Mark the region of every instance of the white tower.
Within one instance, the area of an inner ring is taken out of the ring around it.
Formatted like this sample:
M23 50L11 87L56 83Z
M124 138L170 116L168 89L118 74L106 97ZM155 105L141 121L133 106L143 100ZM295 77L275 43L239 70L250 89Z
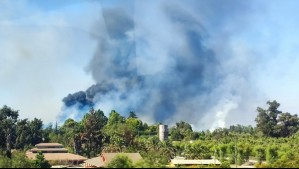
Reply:
M168 139L168 126L166 125L159 125L159 139L160 141L164 141Z

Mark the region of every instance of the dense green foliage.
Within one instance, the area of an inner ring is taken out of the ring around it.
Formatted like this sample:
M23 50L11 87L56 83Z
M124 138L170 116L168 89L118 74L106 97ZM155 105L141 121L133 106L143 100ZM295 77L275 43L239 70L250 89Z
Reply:
M33 163L33 166L36 168L51 168L51 166L48 162L48 161L45 160L44 156L40 151L36 156L36 158Z
M54 125L49 125L45 127L40 119L35 119L31 121L27 119L18 119L18 112L6 106L0 109L0 167L19 167L22 163L22 166L35 167L48 167L41 153L35 161L28 160L22 151L26 151L37 143L44 142L58 142L63 144L71 152L90 158L97 156L102 152L139 152L144 159L135 165L136 167L147 168L151 167L158 168L164 167L169 164L171 158L178 156L183 156L189 159L211 159L213 156L223 162L221 167L229 167L229 164L236 164L240 165L247 163L251 160L257 160L256 167L299 167L299 163L297 159L299 158L299 134L298 130L299 126L299 120L296 114L294 115L278 110L280 104L275 101L268 101L268 109L257 107L256 127L248 126L236 125L225 128L221 128L211 131L194 131L191 125L186 122L181 121L170 127L169 140L162 142L158 139L158 124L149 125L140 120L135 112L128 113L128 118L113 110L107 118L103 111L91 109L79 122L72 119L67 119L62 126ZM132 164L122 157L116 160L116 163L122 163L127 166ZM12 149L18 150L12 153Z
M257 125L257 130L263 133L263 135L273 137L286 137L290 136L294 134L298 131L299 121L298 114L292 115L289 113L282 113L284 112L278 110L280 104L274 100L273 102L269 101L266 103L270 106L269 107L268 109L263 109L259 107L258 106L257 110L259 113L256 119Z
M3 155L0 155L0 168L38 168L34 165L34 161L27 159L24 152L14 152L13 151L11 159Z

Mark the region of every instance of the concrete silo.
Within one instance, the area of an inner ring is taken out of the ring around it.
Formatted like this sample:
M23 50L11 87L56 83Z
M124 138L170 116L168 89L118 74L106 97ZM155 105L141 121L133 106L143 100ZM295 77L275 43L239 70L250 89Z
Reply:
M168 126L166 125L159 125L159 139L160 141L164 141L168 139Z

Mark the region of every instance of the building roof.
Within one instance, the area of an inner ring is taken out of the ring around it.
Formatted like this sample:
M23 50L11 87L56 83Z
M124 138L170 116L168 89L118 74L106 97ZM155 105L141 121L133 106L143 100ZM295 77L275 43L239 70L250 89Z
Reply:
M47 161L84 161L88 159L84 157L79 155L68 153L43 153L44 156ZM33 160L35 159L37 154L36 153L28 152L26 154L29 159L33 159Z
M41 144L36 144L35 147L63 147L63 145L58 143L39 143Z
M171 162L172 164L177 165L207 165L214 164L219 165L222 163L218 160L216 159L212 159L196 160L184 160L172 159Z
M185 160L187 158L185 157L176 156L176 158L175 156L173 160Z
M139 162L138 161L143 159L139 153L103 153L102 156L104 156L106 164L107 163L108 163L112 161L114 157L115 158L118 155L123 155L128 156L128 158L132 160L133 163Z
M66 152L67 154L68 150L64 148L34 148L29 151L34 152L39 152L37 151L46 152Z
M139 153L101 153L103 154L99 157L96 157L85 161L86 164L90 166L101 167L105 166L111 162L117 155L123 155L128 156L128 158L132 160L133 163L139 162L138 161L143 159Z
M85 161L85 165L86 164L90 166L101 167L105 165L105 164L102 159L102 157L96 157Z

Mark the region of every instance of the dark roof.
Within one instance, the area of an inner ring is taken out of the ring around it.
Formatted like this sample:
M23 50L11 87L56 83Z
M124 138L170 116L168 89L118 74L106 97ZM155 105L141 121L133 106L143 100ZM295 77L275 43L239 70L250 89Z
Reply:
M40 152L38 151L45 152L63 152L67 153L69 151L67 149L63 148L34 148L29 151L34 152Z

